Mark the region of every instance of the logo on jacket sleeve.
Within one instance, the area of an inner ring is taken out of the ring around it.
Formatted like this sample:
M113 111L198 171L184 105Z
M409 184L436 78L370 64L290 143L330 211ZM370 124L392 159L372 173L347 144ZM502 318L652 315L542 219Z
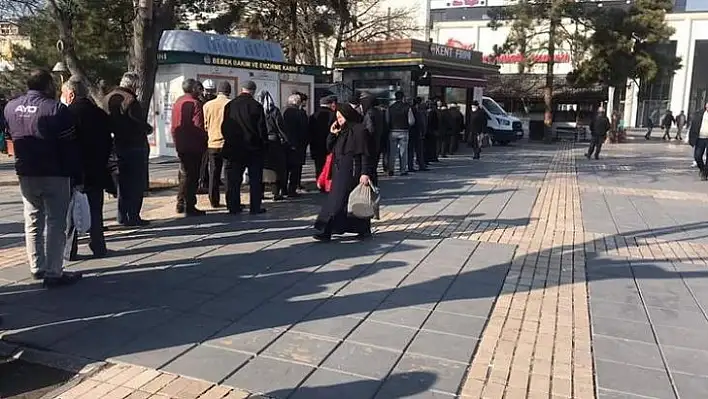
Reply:
M29 114L33 114L37 113L38 109L38 107L37 106L27 105L18 105L15 109L15 113Z

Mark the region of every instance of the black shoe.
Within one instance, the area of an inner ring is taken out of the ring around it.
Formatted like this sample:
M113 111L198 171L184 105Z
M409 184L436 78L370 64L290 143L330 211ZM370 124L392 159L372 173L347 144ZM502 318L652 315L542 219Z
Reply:
M591 159L591 154L587 153L586 152L585 156L587 159Z
M402 175L400 176L407 176L408 174L408 172L404 172L400 174Z
M243 212L244 208L243 206L240 206L235 209L230 208L228 209L228 213L235 215L240 214Z
M708 170L701 170L700 173L700 179L703 181L708 181Z
M32 276L33 280L43 280L45 275L45 272L40 270L41 271L35 272L37 273L32 273Z
M138 218L128 223L128 226L132 226L143 227L150 225L150 221L140 218Z
M480 155L478 154L476 155L475 156L474 154L473 159L480 159Z
M330 242L331 240L331 234L324 232L313 235L313 239L323 243Z
M426 167L427 168L423 168L417 170L421 172L425 172L430 171L430 169Z
M395 173L391 171L389 171L388 174L389 177L393 177Z
M186 216L189 217L205 216L206 214L206 212L202 210L200 210L196 208L186 209Z
M289 192L287 195L288 197L293 198L298 198L302 196L302 195L296 192Z
M214 209L218 209L222 207L223 206L219 203L210 203L210 206Z
M197 189L197 194L200 195L208 194L208 188L201 187Z
M599 160L599 156L597 154L594 158L595 160Z
M103 251L93 251L93 254L92 258L95 259L102 259L108 257L110 253L111 252L106 249L101 250Z
M250 213L252 215L257 215L266 213L268 211L264 208L262 208L255 210L251 210Z
M276 195L273 197L273 201L282 201L286 198L282 195Z
M52 288L64 286L72 285L82 279L83 274L79 272L68 272L64 271L60 277L52 277L44 278L43 285L48 288Z
M177 204L175 209L176 213L180 214L184 214L186 210L185 206L182 204Z
M372 233L370 232L366 232L368 233L359 233L356 237L357 240L361 240L361 241L369 239L373 237Z

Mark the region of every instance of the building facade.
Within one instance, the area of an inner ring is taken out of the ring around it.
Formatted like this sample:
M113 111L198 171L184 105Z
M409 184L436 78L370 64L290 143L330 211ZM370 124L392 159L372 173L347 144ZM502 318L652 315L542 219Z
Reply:
M21 35L19 27L16 23L9 21L0 21L0 71L12 69L13 50L13 46L30 47L30 41L28 37Z

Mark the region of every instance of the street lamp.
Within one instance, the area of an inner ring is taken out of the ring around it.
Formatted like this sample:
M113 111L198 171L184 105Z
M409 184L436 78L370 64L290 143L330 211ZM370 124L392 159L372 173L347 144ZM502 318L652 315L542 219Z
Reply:
M67 72L68 72L68 70L65 65L64 62L60 61L56 63L52 69L52 73L57 73L60 77L61 83L63 84L64 83L64 79L63 74Z

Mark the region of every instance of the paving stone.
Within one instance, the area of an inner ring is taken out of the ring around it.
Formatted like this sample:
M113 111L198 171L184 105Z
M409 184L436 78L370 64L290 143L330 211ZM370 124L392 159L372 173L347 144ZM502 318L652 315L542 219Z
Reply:
M593 334L617 338L644 342L653 344L656 342L653 333L649 324L595 316L592 320L593 328Z
M362 320L347 316L331 317L324 317L316 311L306 318L308 319L293 326L292 330L334 339L342 339L350 333Z
M665 370L648 369L622 363L618 363L597 359L595 363L597 376L598 387L643 396L662 398L671 398L675 396Z
M708 370L705 366L708 362L708 351L704 351L700 350L681 348L663 345L662 350L666 358L669 370L673 372L679 372L705 376L708 376Z
M251 356L243 353L202 345L198 345L171 361L166 365L162 367L163 370L172 373L208 381L217 384L221 382L231 373L246 362Z
M596 300L592 298L590 307L593 317L597 316L645 323L649 322L647 318L645 310L640 306L626 303L608 302Z
M392 324L377 322L373 320L366 320L354 330L354 332L346 339L348 341L385 348L394 351L402 351L410 342L417 330L413 328L396 325Z
M446 334L431 331L421 330L417 335L408 349L406 353L418 354L432 357L436 357L467 364L470 362L472 354L476 347L478 342L476 339L456 335Z
M247 390L252 392L265 393L270 393L277 392L279 396L273 396L277 398L286 398L311 372L314 368L304 365L282 361L265 357L257 357L249 362L242 368L224 381L224 385Z
M634 395L626 393L619 392L603 389L599 389L597 397L599 399L645 399L649 398L653 399L657 399L659 398L651 397Z
M436 311L459 314L467 316L474 316L487 318L489 315L494 304L494 298L471 298L469 299L461 299L447 300L443 299L437 306Z
M672 377L676 385L677 391L681 398L697 398L704 397L708 389L708 377L704 376L691 375L678 373L672 373Z
M393 371L382 388L381 394L390 392L392 397L397 394L404 398L408 394L417 393L431 389L454 395L459 390L464 377L467 365L455 362L434 358L410 354L405 354Z
M708 351L708 340L706 340L706 334L704 330L688 329L659 325L655 325L654 327L660 344Z
M649 313L652 323L657 325L661 325L706 331L708 330L708 321L702 313L660 308L648 307Z
M482 332L488 319L471 316L464 316L434 311L423 327L427 330L476 338L481 336Z
M334 398L343 399L361 399L373 397L381 384L380 381L324 369L318 369L298 388L291 398L294 399L330 399ZM271 393L274 397L279 397L279 392Z
M386 377L402 354L399 352L391 351L375 347L347 342L345 342L328 357L322 365L325 368L341 372L345 372L371 378L380 379Z
M369 316L371 320L415 328L419 328L423 323L429 313L428 310L410 307L400 307L400 305L387 302L384 302L380 307Z
M593 352L596 358L610 361L626 363L648 368L663 369L663 362L658 347L655 343L647 343L603 336L595 336L593 340Z
M239 351L254 355L259 353L279 336L283 333L282 329L259 328L255 326L250 326L237 322L223 330L218 332L216 336L206 341L205 344L211 346L222 347L226 349Z
M289 361L316 366L337 346L338 341L319 338L315 336L296 332L288 331L280 337L262 353L264 355Z

